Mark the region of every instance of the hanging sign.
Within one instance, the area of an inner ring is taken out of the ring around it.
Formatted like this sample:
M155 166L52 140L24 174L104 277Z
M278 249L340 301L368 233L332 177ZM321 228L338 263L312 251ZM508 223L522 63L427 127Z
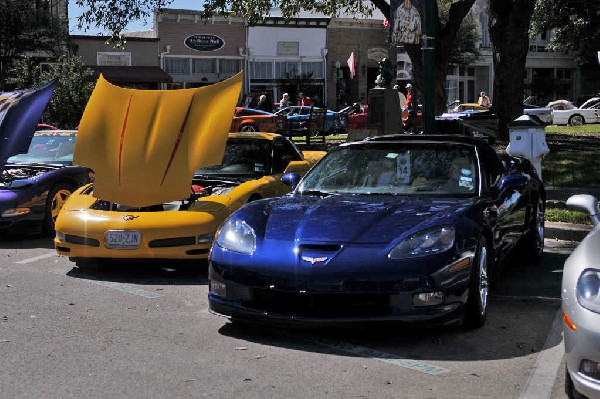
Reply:
M189 48L199 51L214 51L220 49L224 47L225 43L223 39L217 36L209 34L196 34L187 37L184 41L184 44Z

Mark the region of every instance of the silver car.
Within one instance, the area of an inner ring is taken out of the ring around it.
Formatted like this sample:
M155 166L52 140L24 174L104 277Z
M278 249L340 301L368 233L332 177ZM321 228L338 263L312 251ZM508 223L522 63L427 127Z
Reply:
M600 398L600 222L598 202L594 196L580 194L568 198L567 205L571 208L588 211L595 226L567 259L564 266L562 284L562 295L563 327L566 358L566 374L565 391L570 398L575 398L583 396L590 398Z

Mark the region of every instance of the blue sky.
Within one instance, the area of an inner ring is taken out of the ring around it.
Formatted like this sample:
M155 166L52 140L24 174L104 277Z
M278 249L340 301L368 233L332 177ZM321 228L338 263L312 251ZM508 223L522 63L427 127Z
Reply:
M68 7L70 31L71 34L75 34L92 35L103 34L107 33L94 27L90 27L87 31L77 29L77 17L82 14L83 9L77 6L74 1L70 1ZM200 9L203 2L202 0L173 0L172 3L167 6L167 8L180 9ZM131 31L148 30L152 28L152 19L151 17L145 20L132 21L127 27L127 31Z

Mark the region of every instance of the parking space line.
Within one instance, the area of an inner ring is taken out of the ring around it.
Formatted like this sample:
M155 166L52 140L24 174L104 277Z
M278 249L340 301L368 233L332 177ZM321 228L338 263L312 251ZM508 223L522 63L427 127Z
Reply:
M80 280L89 282L98 285L118 290L127 293L151 299L155 299L164 296L159 293L148 291L134 287L128 284L110 281L101 280L91 276L86 276L86 278L80 278ZM51 272L56 274L65 275L65 270L56 269L51 271Z
M550 398L552 391L564 353L564 346L562 343L562 323L561 310L559 309L547 337L542 350L538 356L533 369L533 373L529 375L527 382L520 396L520 399Z
M35 262L37 261L55 256L58 257L59 255L53 250L52 252L34 257L19 261L13 263L20 264L25 264Z
M361 357L368 358L406 368L423 373L431 375L440 375L450 372L451 370L418 360L404 358L394 354L378 351L370 348L359 346L344 342L308 336L293 335L294 337L309 342L317 344Z

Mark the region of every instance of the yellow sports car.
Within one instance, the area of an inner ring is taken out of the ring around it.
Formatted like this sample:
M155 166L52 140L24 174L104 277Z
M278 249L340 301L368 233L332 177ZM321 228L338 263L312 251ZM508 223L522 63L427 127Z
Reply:
M196 171L190 185L189 197L174 201L145 206L129 206L97 198L94 194L94 183L85 186L73 193L63 207L56 222L55 248L60 255L69 256L71 260L112 258L117 259L199 259L207 257L217 228L231 213L250 201L268 197L279 196L289 192L292 188L280 181L285 172L305 173L326 152L318 151L300 152L292 142L281 135L270 133L229 133L222 164L207 166Z

